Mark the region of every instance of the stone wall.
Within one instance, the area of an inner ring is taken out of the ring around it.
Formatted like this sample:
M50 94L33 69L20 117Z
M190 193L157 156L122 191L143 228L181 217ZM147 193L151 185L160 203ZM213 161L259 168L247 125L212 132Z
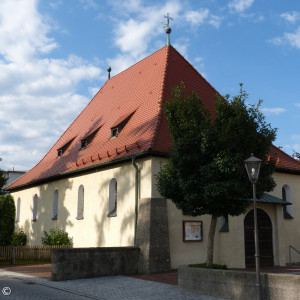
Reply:
M256 299L256 289L255 285L256 281L256 272L247 272L227 270L219 270L195 268L190 268L186 266L181 266L178 271L178 284L180 288L199 293L211 296L229 299L236 299L251 300ZM277 274L261 273L262 293L262 299L267 300L298 300L300 293L300 276L289 274Z
M138 269L139 249L138 247L99 247L95 248L74 248L68 249L62 248L52 249L52 273L51 280L57 281L74 279L94 277L116 275L128 275L137 273Z
M170 253L169 242L168 221L167 204L165 199L161 198L143 198L139 200L139 207L136 237L136 244L140 249L139 267L138 268L139 273L153 273L166 272L170 271Z

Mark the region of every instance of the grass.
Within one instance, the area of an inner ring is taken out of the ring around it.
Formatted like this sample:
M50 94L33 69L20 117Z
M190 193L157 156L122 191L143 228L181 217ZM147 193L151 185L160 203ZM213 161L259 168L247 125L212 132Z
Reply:
M227 265L213 264L208 266L206 263L201 263L197 264L191 264L187 265L190 267L197 268L202 268L217 269L228 270Z

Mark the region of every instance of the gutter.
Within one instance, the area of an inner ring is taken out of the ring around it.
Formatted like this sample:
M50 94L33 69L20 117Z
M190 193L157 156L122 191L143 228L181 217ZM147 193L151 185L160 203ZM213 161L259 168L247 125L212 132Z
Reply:
M135 161L136 159L136 155L132 156L132 164L136 170L135 177L135 219L134 236L134 244L136 247L136 235L137 229L138 211L138 199L139 185L138 187L139 171L140 171Z

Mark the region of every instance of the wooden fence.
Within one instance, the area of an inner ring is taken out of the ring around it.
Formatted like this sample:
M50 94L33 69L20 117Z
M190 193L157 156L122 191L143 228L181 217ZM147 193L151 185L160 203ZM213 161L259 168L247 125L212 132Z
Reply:
M24 264L45 263L51 263L51 248L71 248L71 246L67 245L65 246L0 246L0 265L15 264Z

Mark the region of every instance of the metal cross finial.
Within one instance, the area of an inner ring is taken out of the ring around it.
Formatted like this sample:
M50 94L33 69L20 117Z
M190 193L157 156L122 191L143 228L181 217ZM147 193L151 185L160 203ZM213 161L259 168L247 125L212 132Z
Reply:
M167 24L161 23L164 25L162 26L166 28L165 30L167 34L167 46L171 45L170 44L170 39L171 27L170 29L169 24L170 20L173 20L173 18L169 16L169 13L166 13L168 14L163 17L166 18L167 18Z
M169 28L169 21L174 19L168 15L170 14L168 12L167 15L164 16L164 18L167 18L167 24L162 24L165 26L163 27Z

